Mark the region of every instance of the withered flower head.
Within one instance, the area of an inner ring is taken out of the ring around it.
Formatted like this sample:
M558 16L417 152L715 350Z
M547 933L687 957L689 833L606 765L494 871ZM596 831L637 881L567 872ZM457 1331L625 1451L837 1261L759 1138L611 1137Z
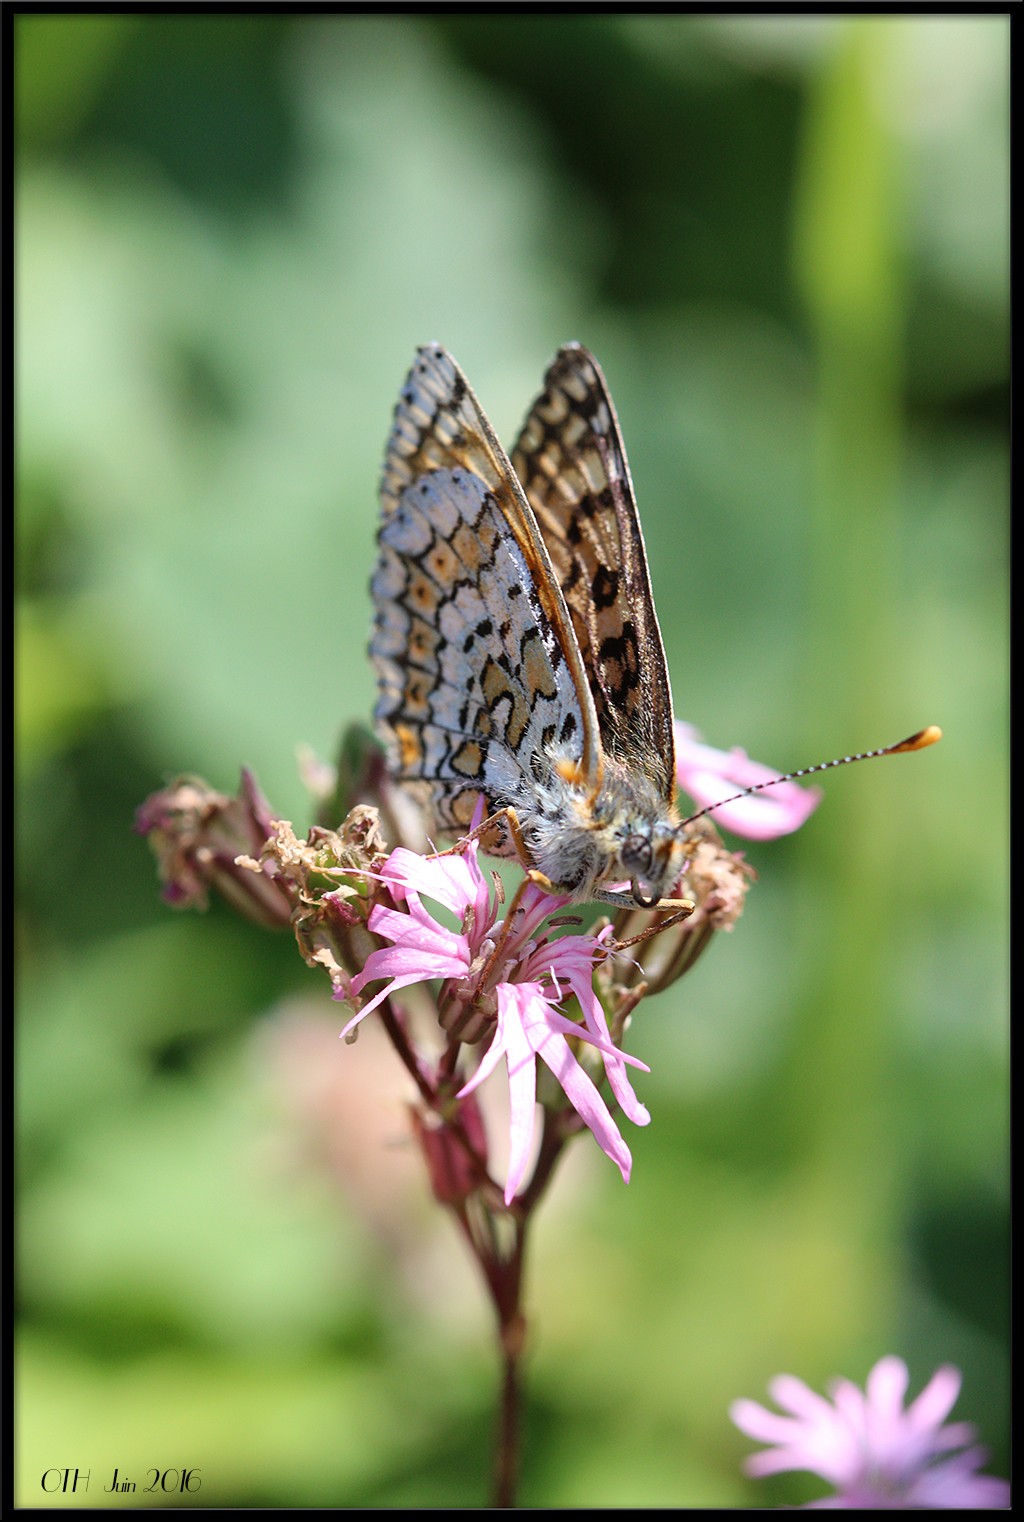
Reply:
M756 875L740 854L728 851L711 821L702 818L689 827L688 860L681 880L680 891L696 905L689 917L678 917L666 912L649 913L631 909L620 910L613 923L614 942L629 951L604 963L598 974L604 990L611 996L633 995L642 988L645 995L663 990L690 969L718 931L732 929L741 913L748 888Z
M279 928L289 925L293 901L288 884L271 871L255 874L238 866L240 855L258 856L272 828L271 810L251 773L243 768L238 796L230 797L216 791L201 778L184 776L146 799L136 812L135 830L148 838L158 863L165 901L174 907L207 909L210 889L217 891L244 915L268 927Z

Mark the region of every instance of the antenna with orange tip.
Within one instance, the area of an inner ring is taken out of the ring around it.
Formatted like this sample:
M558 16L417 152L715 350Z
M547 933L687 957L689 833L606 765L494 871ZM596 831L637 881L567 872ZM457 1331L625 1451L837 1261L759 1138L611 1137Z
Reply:
M878 757L918 751L938 742L942 737L941 727L930 725L893 745L835 759L790 772L781 776L751 785L728 797L720 800L689 816L682 823L689 824L727 804L768 788L840 766Z

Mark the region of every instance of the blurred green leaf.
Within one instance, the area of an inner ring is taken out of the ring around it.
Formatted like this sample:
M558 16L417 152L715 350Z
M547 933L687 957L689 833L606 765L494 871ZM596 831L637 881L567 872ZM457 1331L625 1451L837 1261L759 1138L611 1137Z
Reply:
M22 15L15 18L16 126L20 150L55 147L73 134L103 86L104 79L115 65L119 51L126 45L135 26L135 17L119 15Z

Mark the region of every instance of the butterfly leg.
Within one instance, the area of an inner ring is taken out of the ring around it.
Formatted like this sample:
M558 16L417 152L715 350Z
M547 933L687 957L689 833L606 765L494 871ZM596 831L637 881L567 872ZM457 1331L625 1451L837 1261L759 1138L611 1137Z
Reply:
M513 854L527 875L527 881L555 897L567 896L564 891L545 874L534 866L515 809L509 805L497 810L472 828L455 845L435 854L441 856L460 853L470 841L479 841L484 850L502 856ZM630 894L609 889L595 889L591 895L591 901L604 903L619 909L626 908L648 907L652 912L671 913L682 918L694 912L695 904L691 899L663 899L651 905L638 905L636 898ZM513 849L512 853L497 849L487 841L498 830L502 831L503 841L510 841Z
M518 886L507 911L498 929L497 938L477 976L477 997L490 992L491 980L500 982L500 975L509 952L508 948L510 939L514 941L520 928L519 917L527 891L532 885L546 892L550 891L552 886L545 875L533 869L527 869L526 876Z
M694 901L687 899L661 899L655 903L638 905L636 899L630 894L608 889L596 889L592 895L594 901L611 905L619 909L635 910L639 907L649 908L652 913L671 913L683 919L693 913L696 907Z
M695 911L694 902L687 900L662 900L656 907L655 912L674 911L668 913L668 917L656 922L652 922L642 931L623 940L616 940L615 944L616 950L642 944L647 940L687 918Z
M547 876L534 867L531 856L525 842L515 809L509 805L495 811L473 827L452 846L434 854L440 856L459 854L469 842L478 841L485 852L500 856L513 855L532 881L551 894L558 895L559 889ZM513 848L512 854L499 848L506 840L510 841ZM502 832L502 839L495 843L494 834L497 830Z

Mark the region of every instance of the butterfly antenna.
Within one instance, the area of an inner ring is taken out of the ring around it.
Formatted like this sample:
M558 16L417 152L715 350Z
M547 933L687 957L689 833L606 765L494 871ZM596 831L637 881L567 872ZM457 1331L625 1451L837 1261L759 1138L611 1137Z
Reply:
M771 787L844 765L873 758L921 750L942 739L942 730L937 726L931 725L898 743L882 748L837 758L805 768L799 769L775 778L752 785L689 816L683 823L688 824L710 814L722 806Z

